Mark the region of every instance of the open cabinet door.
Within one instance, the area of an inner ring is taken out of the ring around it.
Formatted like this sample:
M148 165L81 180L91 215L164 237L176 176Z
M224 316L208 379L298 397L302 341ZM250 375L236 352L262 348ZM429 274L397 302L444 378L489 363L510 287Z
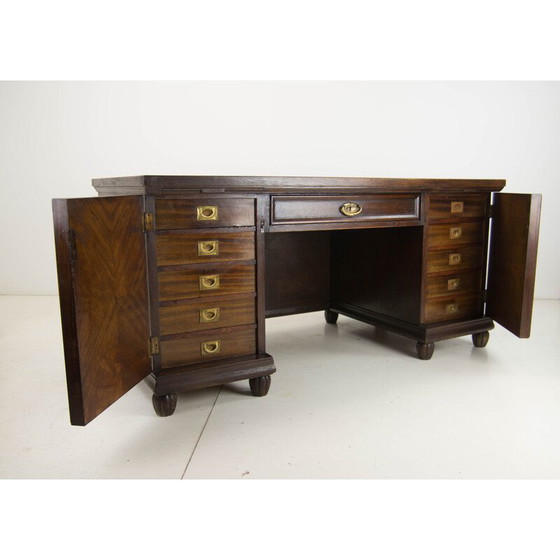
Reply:
M145 235L143 231L143 196L123 196L83 199L53 199L53 208L60 302L71 424L84 426L151 372L151 360L149 354L149 302L148 297Z
M494 320L520 338L528 338L530 334L537 254L541 203L541 194L500 194L494 194L488 272L488 285L486 315Z

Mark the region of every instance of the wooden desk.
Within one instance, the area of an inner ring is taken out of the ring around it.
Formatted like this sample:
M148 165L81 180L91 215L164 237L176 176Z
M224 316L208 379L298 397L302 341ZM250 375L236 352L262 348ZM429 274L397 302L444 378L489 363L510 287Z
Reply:
M181 176L141 176L93 180L100 198L53 200L60 297L71 423L85 425L145 377L152 381L154 410L163 417L173 413L178 392L248 378L253 395L266 396L275 368L273 358L266 353L265 318L321 310L330 324L341 314L414 339L420 359L431 359L436 341L471 334L476 347L485 347L495 320L521 338L529 336L535 274L541 195L497 194L506 185L504 180L393 179L360 178Z

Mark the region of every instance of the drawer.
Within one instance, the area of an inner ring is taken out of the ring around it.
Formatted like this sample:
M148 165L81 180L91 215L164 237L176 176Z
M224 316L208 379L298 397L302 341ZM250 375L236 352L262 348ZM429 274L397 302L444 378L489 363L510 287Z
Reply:
M249 296L231 300L204 298L174 305L168 305L160 307L160 334L165 335L186 332L194 332L204 330L227 327L252 324L256 323L255 304L255 296Z
M466 247L443 250L429 251L427 259L427 274L433 273L442 272L453 274L455 271L470 268L482 268L483 260L483 249L481 245L480 247Z
M471 318L482 316L482 306L480 294L458 294L447 298L427 299L425 306L425 317L424 322L429 323Z
M180 199L155 199L155 222L156 230L206 228L241 226L255 226L255 199L201 199L196 200Z
M222 233L208 232L208 234L161 233L157 235L156 242L157 264L161 266L240 260L251 260L255 258L255 234L250 232Z
M322 197L306 196L278 196L272 197L271 216L271 224L288 224L334 222L345 222L385 220L389 221L402 220L418 220L420 209L420 195L411 195L401 195L341 196Z
M255 267L251 265L220 265L214 266L194 267L185 269L165 270L158 273L160 300L165 301L180 299L221 296L231 294L255 292Z
M475 272L458 272L457 274L442 276L428 277L426 284L426 297L453 295L457 293L474 292L479 293L482 289L482 274L480 270Z
M481 218L486 215L486 208L489 203L489 197L486 195L458 195L436 196L430 196L429 216L429 220L446 219Z
M430 225L428 231L428 248L439 247L448 247L459 246L467 244L481 244L484 238L485 221L469 222L460 223Z
M256 353L256 330L254 325L229 329L219 329L170 338L160 337L160 349L162 365L164 368L182 365L216 360L254 354Z

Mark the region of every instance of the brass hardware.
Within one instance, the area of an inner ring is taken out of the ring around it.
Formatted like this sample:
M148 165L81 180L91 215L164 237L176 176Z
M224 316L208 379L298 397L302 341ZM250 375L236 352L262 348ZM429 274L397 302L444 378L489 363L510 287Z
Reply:
M355 216L361 213L362 211L362 207L358 204L353 202L350 202L343 204L339 209L341 213L345 215L350 217Z
M220 308L210 308L206 309L199 310L200 323L206 323L218 321L220 318Z
M202 355L215 354L219 353L221 350L221 343L220 339L215 341L210 341L201 343L201 351Z
M218 206L197 206L197 220L218 220Z
M220 275L209 275L207 276L199 276L199 286L200 290L207 290L218 289L220 286Z
M452 314L457 312L458 310L458 304L452 303L454 304L450 304L446 305L446 314Z
M198 256L210 256L219 254L219 241L198 241Z
M145 232L148 232L153 231L153 214L151 213L144 213L143 216L143 227Z
M150 337L149 342L149 355L152 356L158 354L159 354L159 338L157 337Z
M459 253L454 253L449 255L449 265L453 265L460 264L462 260L461 254Z
M450 233L449 235L450 239L457 239L461 237L462 235L462 227L453 227L451 228L450 229Z
M458 278L452 278L454 279L449 279L447 283L447 289L450 290L455 290L459 287L460 283L460 279Z
M464 202L462 201L452 201L450 207L450 212L453 213L462 213L464 209Z

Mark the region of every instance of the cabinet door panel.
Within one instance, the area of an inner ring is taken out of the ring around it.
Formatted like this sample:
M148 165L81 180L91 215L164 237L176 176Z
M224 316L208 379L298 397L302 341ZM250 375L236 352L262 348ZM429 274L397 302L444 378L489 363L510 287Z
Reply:
M486 314L520 338L528 338L530 333L536 265L541 203L541 194L494 194L494 211L492 223L488 271L488 290Z
M53 207L59 290L71 424L84 426L151 372L151 361L148 350L149 326L146 251L142 220L143 212L143 196L125 196L85 199L53 199Z

